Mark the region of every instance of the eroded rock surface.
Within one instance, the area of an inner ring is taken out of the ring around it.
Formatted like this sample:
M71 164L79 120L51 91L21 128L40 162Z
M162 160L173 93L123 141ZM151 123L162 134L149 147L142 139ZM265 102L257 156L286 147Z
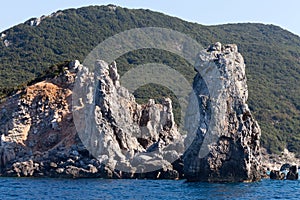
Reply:
M87 69L81 68L78 77L73 95L75 123L80 137L84 144L91 153L95 157L111 169L115 169L129 173L145 173L155 171L160 169L173 170L171 163L178 159L180 153L183 153L183 147L177 148L177 143L182 143L181 136L174 121L172 109L172 101L168 98L164 99L163 104L155 104L154 100L150 99L148 103L144 105L137 104L133 95L129 93L127 89L120 86L116 63L109 65L103 61L97 61L95 68L95 73L89 72Z
M176 179L182 176L182 172L177 171L180 167L180 155L183 151L182 140L174 120L171 100L166 98L162 104L156 104L151 98L145 106L137 104L133 95L124 88L120 86L116 63L109 65L102 61L97 62L95 68L96 73L91 72L77 61L69 64L59 76L32 85L6 100L0 107L1 116L0 127L1 140L0 153L0 173L5 176L35 176L68 177L139 178L163 178ZM79 86L79 90L73 89L74 85ZM72 98L75 105L72 109ZM172 161L177 165L173 168Z
M10 97L0 104L0 133L1 137L0 150L0 173L4 176L41 176L74 178L78 177L175 179L184 177L189 181L225 182L242 181L255 181L260 179L260 129L253 117L246 103L248 95L243 57L238 53L236 45L222 45L218 43L199 55L199 61L195 68L199 71L194 80L193 86L197 99L189 105L190 112L186 116L186 122L191 124L187 127L188 135L185 140L186 147L174 121L171 99L166 98L161 104L157 104L151 99L144 105L137 104L133 95L125 88L120 85L116 63L108 64L102 61L96 61L94 73L76 61L65 67L58 76L32 85ZM211 65L206 71L206 80L210 81L208 87L201 76L201 67Z
M207 50L199 54L199 61L195 67L198 72L194 80L193 86L198 99L200 120L196 133L188 133L193 135L187 138L194 138L190 146L184 156L184 172L187 180L192 181L225 182L254 181L260 180L260 146L259 142L261 133L258 123L254 119L246 103L248 96L245 71L245 66L243 58L237 49L237 45L223 45L216 43ZM214 89L212 85L208 87L202 78L200 73L202 69L200 67L212 65L217 66L219 73L218 77L221 81L221 86L216 96L212 100L209 88Z

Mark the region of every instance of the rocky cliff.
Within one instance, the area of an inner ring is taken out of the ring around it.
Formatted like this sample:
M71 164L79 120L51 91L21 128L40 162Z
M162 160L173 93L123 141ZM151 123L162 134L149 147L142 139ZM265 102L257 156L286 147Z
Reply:
M217 43L201 53L200 52L198 62L195 67L198 73L194 79L193 87L198 99L200 120L196 133L188 133L194 135L189 137L194 139L184 155L184 172L187 180L192 181L225 182L254 181L260 180L260 138L261 132L258 124L254 119L247 105L248 94L245 71L245 66L243 58L237 49L237 45L223 45ZM221 86L216 95L212 98L209 90L212 86L208 87L200 75L201 67L211 65L218 67L219 73L218 77L221 81Z
M77 61L65 67L59 75L31 85L25 89L8 98L0 104L0 133L1 137L0 150L0 172L2 176L38 176L61 177L140 178L163 178L174 179L186 177L190 181L228 182L237 181L254 181L260 179L260 160L259 149L260 129L253 117L246 103L248 95L245 72L245 66L242 56L238 53L236 45L222 45L218 43L200 54L196 68L199 72L194 79L193 87L198 100L195 105L200 109L192 107L188 109L200 111L187 116L199 118L199 124L193 124L189 133L185 142L187 150L185 151L183 138L179 132L174 120L171 100L167 98L159 105L151 98L147 104L141 105L136 102L134 96L125 88L120 85L116 63L108 64L100 60L95 63L95 71L91 71ZM213 64L217 72L216 77L222 89L217 89L212 81L208 88L200 73L200 67L209 64ZM215 88L217 92L216 98L211 98L209 87ZM182 163L182 154L184 159Z
M183 151L183 146L178 146L177 141L182 141L173 118L172 103L170 99L166 98L162 104L156 104L151 98L148 104L142 105L137 104L133 95L120 85L116 64L110 65L100 60L95 67L95 74L77 62L72 62L69 67L64 68L62 73L58 76L32 85L9 98L0 106L1 117L0 126L1 135L0 158L0 166L1 174L5 176L39 176L62 177L93 177L116 178L135 178L139 177L152 178L168 178L175 179L182 176L180 167L179 156ZM80 92L74 88L74 84L78 84ZM93 86L91 91L84 88L89 88ZM72 110L72 98L74 107Z
M156 171L162 168L168 171L172 171L172 167L171 163L179 159L179 155L183 153L182 139L175 123L172 108L172 101L168 98L164 99L162 104L155 104L154 100L150 99L148 103L144 105L137 104L133 95L125 88L120 85L119 80L119 75L117 71L116 63L109 65L103 61L97 61L95 68L95 73L89 71L83 67L79 69L76 85L73 91L74 120L80 138L91 154L111 169L116 169L123 172L130 173L146 173ZM170 173L178 173L174 171Z

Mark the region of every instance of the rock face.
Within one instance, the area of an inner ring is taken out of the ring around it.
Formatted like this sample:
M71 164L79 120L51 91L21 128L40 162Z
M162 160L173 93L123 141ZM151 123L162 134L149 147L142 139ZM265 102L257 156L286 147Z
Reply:
M167 98L161 104L157 104L151 99L144 105L137 104L133 95L125 88L120 85L116 62L109 65L103 61L97 61L94 68L95 72L75 61L64 67L58 76L32 85L10 97L0 105L0 176L41 176L74 178L79 177L175 179L185 177L189 181L229 182L236 181L255 181L260 179L260 158L259 149L260 129L253 117L246 103L248 95L243 57L237 51L236 45L222 45L218 43L199 55L199 61L196 66L196 70L200 71L201 66L209 64L215 68L219 85L211 80L209 88L198 73L194 80L193 87L198 101L189 108L193 113L187 115L187 122L192 121L190 117L199 119L199 123L188 126L188 135L185 141L187 149L184 153L184 140L178 130L174 120L171 100ZM213 90L214 97L210 96Z
M72 122L71 101L72 87L75 76L74 65L66 68L58 77L42 81L32 85L12 96L7 99L0 106L1 117L0 118L0 133L1 137L0 152L0 174L8 176L29 176L46 175L47 171L45 167L53 159L57 156L57 161L60 157L55 153L68 157L72 145L77 144L76 131L75 127Z
M74 121L77 126L78 133L83 143L94 156L112 170L116 169L123 172L130 173L144 173L156 171L162 168L171 171L173 170L171 163L179 158L179 153L183 153L183 147L177 148L177 143L182 144L182 140L175 124L172 109L172 101L168 98L164 99L163 104L155 104L154 100L150 99L148 104L142 105L137 104L133 95L129 93L127 89L120 86L119 80L119 76L117 72L116 63L109 65L103 61L97 61L94 74L83 68L80 69L73 96L74 114Z
M134 97L124 88L120 86L116 64L108 65L102 61L97 62L95 68L97 73L93 73L76 61L69 64L59 76L32 85L8 99L0 105L1 118L0 127L1 142L0 147L0 174L4 176L26 176L75 177L129 178L161 178L176 179L182 176L179 154L183 152L182 140L173 118L172 103L170 99L166 98L162 104L156 104L151 98L148 104L142 105L137 104ZM72 89L79 84L80 88L88 88L82 97ZM74 102L78 102L72 110L72 97ZM90 90L90 86L95 87Z
M204 65L215 65L219 71L219 78L222 82L222 86L216 98L211 99L209 90L207 86L199 73L195 77L193 86L198 99L200 120L196 133L188 133L194 135L187 138L194 138L184 155L184 174L188 181L227 182L254 181L260 180L260 146L259 142L261 133L258 123L254 120L246 102L248 97L248 93L245 72L245 66L243 58L237 49L236 45L223 45L217 43L211 46L208 50L200 53L198 62L195 68L199 72ZM211 110L214 110L215 117L224 114L224 119L215 121L214 127L209 126L214 117ZM203 152L203 145L206 150Z

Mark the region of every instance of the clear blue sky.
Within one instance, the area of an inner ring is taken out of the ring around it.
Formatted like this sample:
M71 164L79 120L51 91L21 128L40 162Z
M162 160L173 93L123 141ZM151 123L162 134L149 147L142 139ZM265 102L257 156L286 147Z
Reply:
M206 25L211 25L228 23L249 22L258 22L268 24L273 24L278 25L300 36L300 0L213 0L134 0L113 0L109 1L105 0L5 0L1 2L0 21L0 33L6 29L23 22L32 17L37 17L50 14L55 11L70 8L76 8L89 5L102 5L113 4L129 8L144 8L162 12L166 14L178 17L188 21L195 22Z

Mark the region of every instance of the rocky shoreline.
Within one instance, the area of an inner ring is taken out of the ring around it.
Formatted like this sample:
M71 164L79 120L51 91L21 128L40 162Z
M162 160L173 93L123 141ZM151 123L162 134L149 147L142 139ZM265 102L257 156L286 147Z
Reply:
M262 177L265 178L269 178L279 180L289 179L290 180L297 180L299 179L299 175L298 175L300 167L300 159L295 157L295 154L290 152L286 149L282 152L281 151L281 155L273 154L268 154L266 150L262 148L261 152L262 160L262 168L263 166ZM291 171L294 175L289 175L287 174Z
M222 89L218 98L212 99L200 75L199 68L193 84L198 100L199 113L194 113L188 117L200 117L200 122L186 136L182 136L174 120L171 99L165 98L160 105L151 99L147 104L141 105L136 102L134 96L125 88L120 85L116 63L108 64L103 61L97 61L95 65L96 73L91 72L77 61L72 62L63 68L59 75L31 85L25 89L6 99L0 106L1 117L0 122L0 176L15 177L89 178L109 178L120 179L124 178L139 179L186 179L190 181L223 182L246 182L259 181L268 168L273 168L267 154L260 158L260 129L250 112L246 103L248 95L246 81L244 60L239 53L236 45L223 45L216 43L204 52L200 53L198 66L209 63L217 66L218 79L222 80ZM224 110L224 121L216 120L214 136L214 141L207 142L205 138L208 134L208 125L213 118L210 109ZM207 153L200 158L199 155L206 144ZM187 148L186 143L191 143ZM75 88L81 88L77 92Z
M178 168L176 172L171 165L164 168L152 172L144 173L125 173L117 170L113 170L106 166L100 163L99 160L93 158L85 148L81 145L79 146L73 146L68 150L59 149L50 151L48 156L43 155L42 159L39 160L37 154L30 157L24 157L24 161L14 161L8 168L4 169L4 173L0 175L6 177L39 177L62 178L94 178L117 179L164 179L177 179L182 178L182 174L178 172L182 166L179 160L173 163L174 168Z

